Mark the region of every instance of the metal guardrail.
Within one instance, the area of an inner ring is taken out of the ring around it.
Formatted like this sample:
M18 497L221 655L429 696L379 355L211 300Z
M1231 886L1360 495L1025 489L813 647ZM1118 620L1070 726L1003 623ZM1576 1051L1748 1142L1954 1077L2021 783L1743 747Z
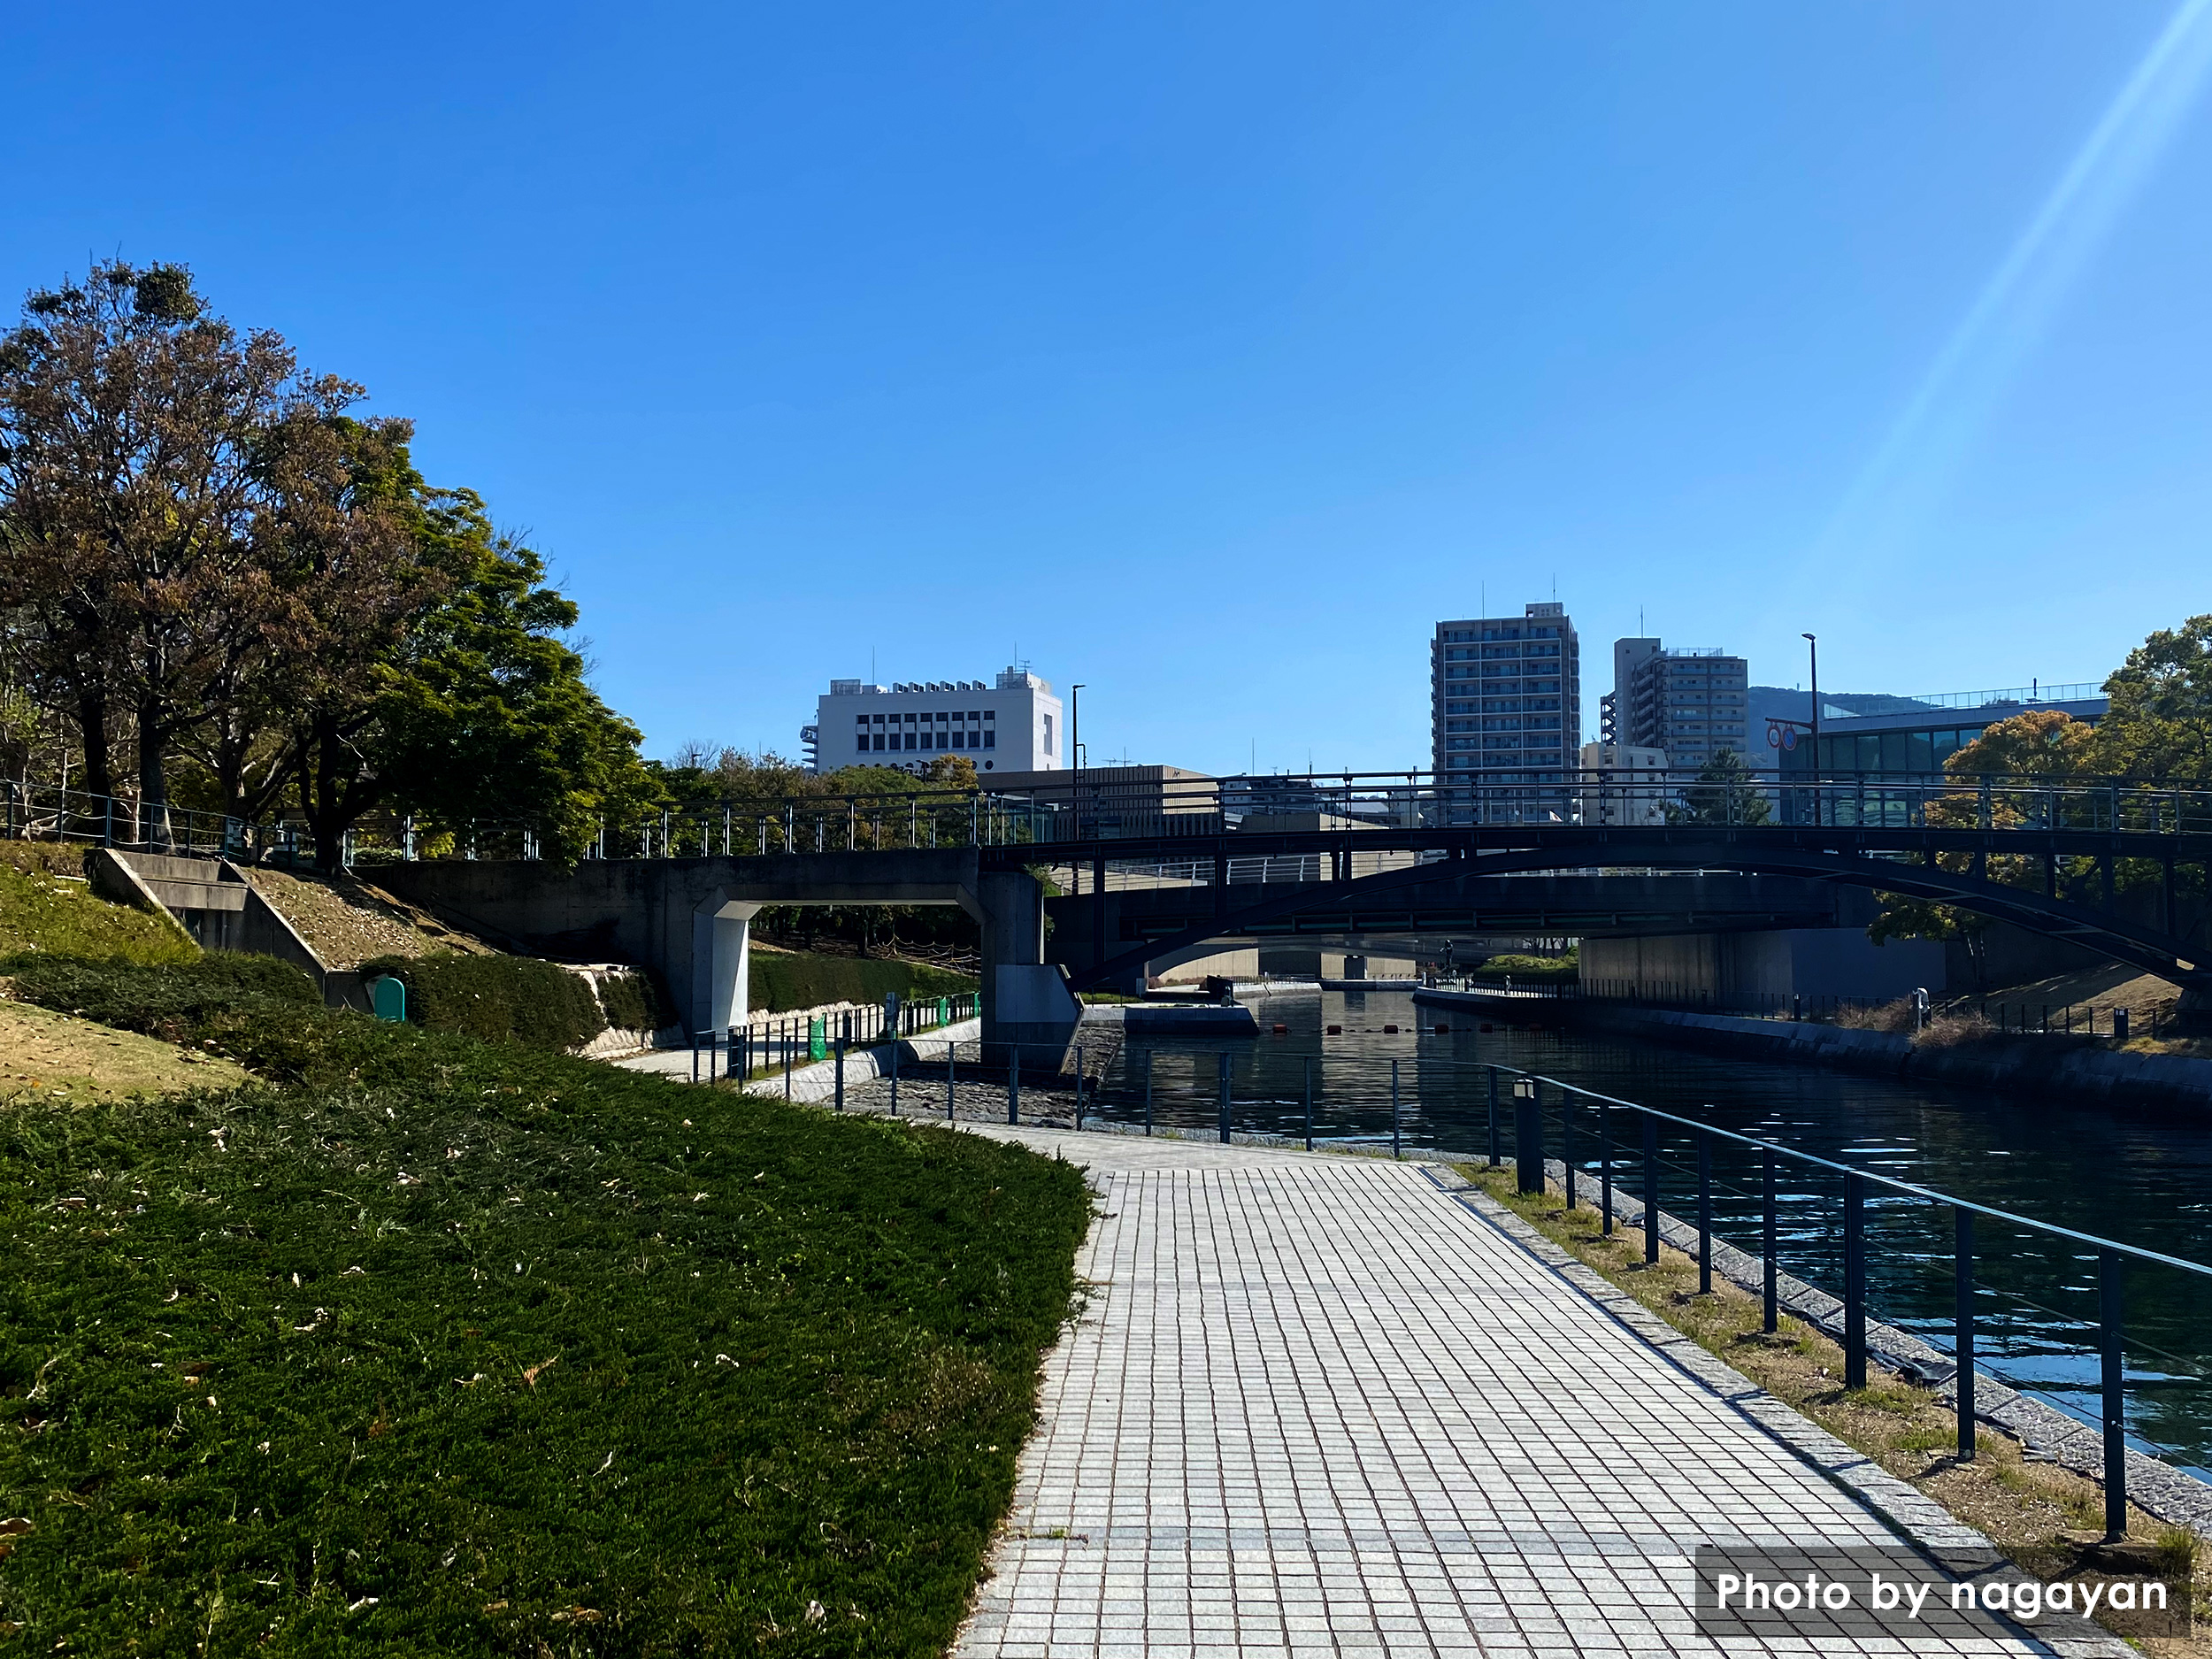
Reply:
M243 819L175 806L18 780L0 783L0 839L74 841L143 852L203 856L247 856L256 847L256 827Z
M1640 1187L1645 1262L1660 1260L1664 1168L1686 1168L1663 1156L1667 1139L1691 1141L1700 1292L1712 1290L1716 1149L1755 1156L1759 1176L1760 1245L1763 1327L1770 1334L1778 1329L1780 1202L1776 1174L1785 1165L1818 1173L1841 1184L1837 1213L1843 1241L1842 1336L1847 1387L1866 1386L1869 1353L1865 1215L1870 1190L1947 1208L1953 1219L1952 1278L1956 1445L1962 1461L1976 1455L1976 1218L2018 1228L2094 1256L2098 1263L2096 1338L2108 1538L2124 1537L2126 1526L2124 1322L2126 1271L2131 1264L2212 1279L2212 1266L2083 1232L1574 1085L1532 1071L1489 1063L1443 1061L1423 1056L1418 1070L1486 1073L1487 1146L1480 1154L1493 1168L1504 1165L1509 1132L1517 1189L1527 1195L1547 1192L1547 1154L1555 1145L1571 1212L1582 1202L1585 1182L1596 1184L1602 1233L1616 1232L1615 1192ZM1319 1142L1382 1147L1402 1158L1408 1144L1405 1078L1399 1059L1383 1063L1307 1057L1300 1100L1265 1102L1271 1110L1294 1104L1300 1127L1290 1136L1310 1150ZM1118 1105L1148 1134L1155 1133L1156 1094L1152 1049L1140 1051L1137 1077L1124 1076ZM1217 1052L1216 1090L1205 1102L1224 1144L1233 1139L1233 1065L1250 1046ZM1378 1127L1367 1133L1317 1135L1317 1114L1347 1108L1372 1113ZM1318 1083L1328 1075L1341 1077L1350 1064L1356 1082L1333 1102ZM1097 1115L1109 1102L1102 1080L1091 1092L1087 1110ZM1186 1053L1202 1074L1203 1054ZM1624 1161L1617 1148L1623 1141L1634 1148ZM1617 1120L1632 1132L1616 1138ZM1010 1121L1018 1115L1010 1094Z
M1867 1380L1865 1211L1869 1187L1948 1208L1954 1218L1954 1348L1958 1455L1970 1460L1975 1453L1974 1360L1974 1219L1981 1217L2095 1252L2098 1262L2100 1388L2108 1541L2126 1535L2124 1327L2125 1267L2131 1261L2212 1279L2212 1266L2093 1235L1514 1068L1490 1065L1490 1164L1500 1164L1497 1082L1502 1076L1512 1079L1517 1187L1525 1194L1546 1191L1543 1092L1547 1086L1561 1094L1561 1152L1569 1210L1578 1203L1574 1112L1579 1104L1595 1115L1602 1232L1615 1231L1612 1112L1631 1112L1639 1129L1646 1263L1658 1262L1661 1229L1659 1137L1663 1127L1688 1133L1696 1146L1700 1290L1711 1291L1713 1148L1720 1144L1755 1152L1761 1160L1763 1325L1768 1333L1778 1330L1778 1164L1784 1163L1841 1178L1844 1254L1843 1346L1847 1387L1864 1387Z

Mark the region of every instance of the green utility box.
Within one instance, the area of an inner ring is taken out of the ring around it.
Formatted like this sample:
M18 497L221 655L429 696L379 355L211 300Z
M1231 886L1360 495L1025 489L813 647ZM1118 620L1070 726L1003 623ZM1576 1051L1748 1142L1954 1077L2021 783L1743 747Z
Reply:
M811 1060L819 1061L827 1056L827 1044L826 1018L809 1019L807 1030L808 1054Z
M374 1017L384 1021L404 1023L406 1019L406 987L397 977L386 976L374 980L370 987Z

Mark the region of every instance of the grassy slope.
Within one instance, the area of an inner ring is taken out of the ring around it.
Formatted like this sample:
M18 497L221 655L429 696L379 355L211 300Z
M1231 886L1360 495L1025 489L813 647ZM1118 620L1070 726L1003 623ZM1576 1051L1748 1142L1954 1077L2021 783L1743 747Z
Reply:
M111 903L91 895L85 882L57 874L56 850L66 852L70 867L81 867L81 849L59 849L38 843L0 843L0 956L33 949L74 956L119 956L141 963L187 963L199 956L198 948L172 921L127 906Z
M936 1653L950 1639L1010 1494L1016 1447L1032 1418L1037 1362L1066 1310L1088 1201L1075 1170L978 1137L826 1116L580 1062L336 1015L240 987L229 964L135 973L43 961L15 965L22 995L175 1035L204 1034L284 1087L64 1110L27 1104L0 1114L0 1208L12 1247L0 1262L0 1510L34 1522L0 1566L0 1612L23 1651L340 1654Z
M122 1097L136 1092L168 1093L196 1088L239 1087L250 1079L236 1064L133 1032L119 1031L46 1009L0 1001L0 1110L19 1096L32 1094L76 1101Z

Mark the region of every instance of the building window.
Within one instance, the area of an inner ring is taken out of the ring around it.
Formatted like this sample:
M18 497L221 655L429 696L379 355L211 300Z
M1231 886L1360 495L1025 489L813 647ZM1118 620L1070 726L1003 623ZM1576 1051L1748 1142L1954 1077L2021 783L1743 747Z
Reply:
M987 749L995 748L995 730L987 726L983 734L983 747Z
M985 710L983 713L983 718L986 723L995 722L995 710Z
M1050 713L1042 716L1043 753L1048 756L1055 753L1054 740L1054 718Z

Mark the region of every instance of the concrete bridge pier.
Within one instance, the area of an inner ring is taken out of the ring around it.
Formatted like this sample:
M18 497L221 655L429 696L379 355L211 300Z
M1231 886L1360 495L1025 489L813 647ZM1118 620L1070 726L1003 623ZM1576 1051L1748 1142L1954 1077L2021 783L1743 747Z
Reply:
M764 906L758 902L729 898L726 890L710 896L693 912L689 1031L720 1031L747 1023L749 1011L749 934L752 919Z
M1041 885L1025 871L983 872L977 880L982 937L982 1037L987 1051L1009 1043L1062 1053L1071 1041L1082 1012L1061 968L1044 960L1044 901Z

